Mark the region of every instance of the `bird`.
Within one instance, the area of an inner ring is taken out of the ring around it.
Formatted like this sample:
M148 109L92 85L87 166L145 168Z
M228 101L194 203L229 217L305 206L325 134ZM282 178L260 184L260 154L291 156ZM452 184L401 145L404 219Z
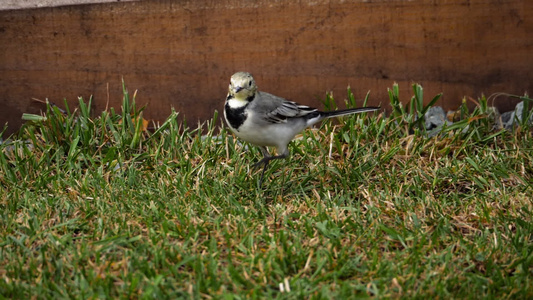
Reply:
M375 111L381 108L372 106L333 111L320 111L315 108L293 102L266 92L259 91L253 76L247 72L237 72L231 76L224 108L224 118L231 131L239 138L260 148L264 157L251 167L255 168L264 165L258 185L261 187L265 171L270 161L277 159L283 159L289 156L288 144L293 140L295 136L307 128L325 119L359 113ZM278 155L271 155L266 147L275 147Z

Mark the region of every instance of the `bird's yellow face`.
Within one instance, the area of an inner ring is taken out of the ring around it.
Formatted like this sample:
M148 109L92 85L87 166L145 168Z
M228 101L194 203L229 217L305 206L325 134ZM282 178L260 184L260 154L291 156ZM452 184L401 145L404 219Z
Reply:
M233 74L230 80L229 89L229 95L233 98L238 101L248 102L252 100L257 90L257 87L253 78L251 74L246 72L238 72Z

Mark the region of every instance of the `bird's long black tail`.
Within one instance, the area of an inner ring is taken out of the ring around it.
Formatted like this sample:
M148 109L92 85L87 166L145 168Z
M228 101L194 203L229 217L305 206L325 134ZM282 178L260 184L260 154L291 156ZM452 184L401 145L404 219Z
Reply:
M320 113L323 119L328 118L347 115L353 114L360 113L375 111L380 109L380 107L376 107L368 106L370 107L355 108L342 110L334 111L322 112Z
M366 107L349 109L333 111L324 112L320 111L315 111L307 115L306 126L311 126L325 119L334 117L347 115L359 113L369 112L378 110L381 107L369 107Z

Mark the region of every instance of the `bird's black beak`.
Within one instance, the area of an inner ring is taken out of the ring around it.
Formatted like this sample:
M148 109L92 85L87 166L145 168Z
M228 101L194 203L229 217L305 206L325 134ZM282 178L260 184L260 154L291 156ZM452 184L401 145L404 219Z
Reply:
M237 93L243 89L242 87L237 86L235 89L235 93Z

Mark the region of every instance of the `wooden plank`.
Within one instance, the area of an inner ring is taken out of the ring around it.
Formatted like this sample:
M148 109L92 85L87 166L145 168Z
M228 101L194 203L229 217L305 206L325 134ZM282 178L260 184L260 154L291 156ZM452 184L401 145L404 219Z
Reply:
M371 104L387 105L386 88L399 81L402 98L407 101L411 94L410 83L419 81L424 87L427 102L437 93L445 92L440 104L449 110L457 107L464 96L479 97L482 93L505 92L520 94L533 88L533 25L530 16L533 12L533 1L506 0L434 1L276 1L272 0L244 1L230 0L202 1L154 1L87 5L0 12L0 125L9 120L11 127L17 128L22 112L36 112L42 107L30 101L32 97L49 99L60 105L65 97L74 108L79 95L87 99L93 94L95 112L104 109L109 101L109 106L120 107L122 77L132 93L137 88L139 104L147 104L146 114L149 119L164 120L173 106L192 124L211 117L215 108L221 112L230 76L236 71L245 70L253 73L260 89L303 103L318 106L326 91L333 91L339 103L346 96L346 87L350 85L360 100L371 89ZM501 98L496 104L503 110L510 110L516 102Z
M80 5L98 3L118 2L133 1L140 1L138 0L2 0L0 3L0 10L30 9L35 8L52 7L74 5Z

